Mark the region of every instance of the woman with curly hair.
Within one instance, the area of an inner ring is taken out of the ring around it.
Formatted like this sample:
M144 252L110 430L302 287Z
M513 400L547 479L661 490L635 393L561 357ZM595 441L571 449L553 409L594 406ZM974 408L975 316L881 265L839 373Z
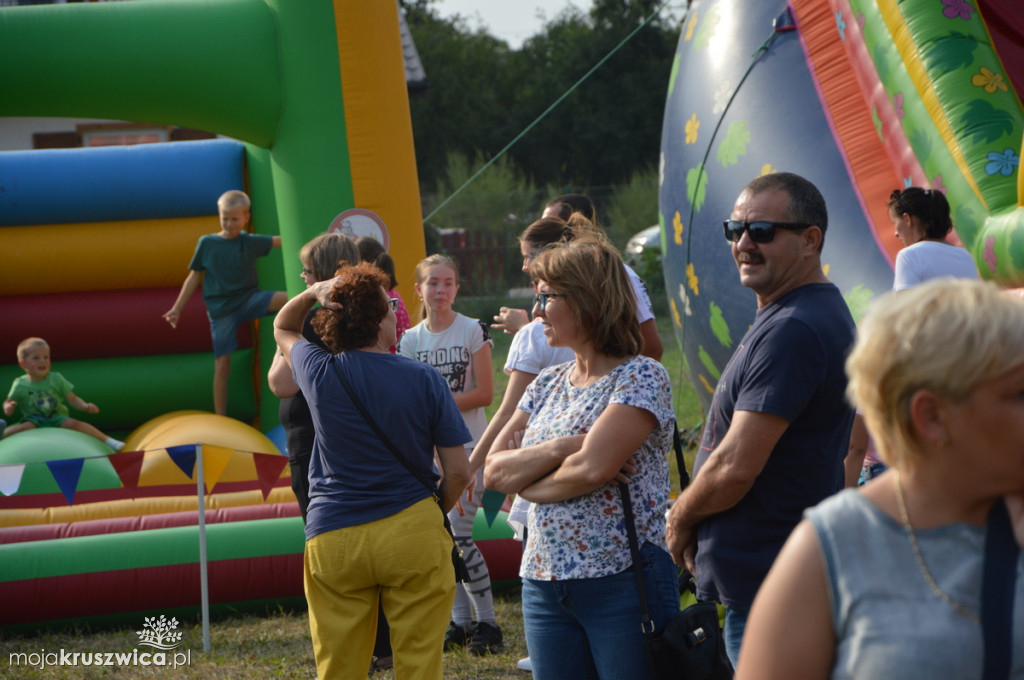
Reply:
M275 318L275 339L291 365L295 381L310 404L316 435L310 466L310 500L306 523L305 587L319 678L365 678L373 651L378 598L390 623L396 675L401 678L442 678L442 639L455 588L451 557L453 544L437 506L450 511L469 480L464 444L471 440L446 382L432 367L388 352L396 341L394 304L387 295L388 277L368 262L343 269L335 279L316 283L288 302ZM378 435L344 387L342 375L370 417L418 474L412 474ZM328 351L302 338L302 320L318 300L323 306L312 322ZM428 490L417 478L440 479L433 463L436 449L443 476L435 489ZM403 390L381 390L380 386L402 384Z

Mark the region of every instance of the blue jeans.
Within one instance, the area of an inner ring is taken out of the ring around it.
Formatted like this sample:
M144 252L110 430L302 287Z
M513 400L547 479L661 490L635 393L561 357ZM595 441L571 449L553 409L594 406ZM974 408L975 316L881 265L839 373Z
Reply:
M723 629L726 652L734 668L737 667L741 645L749 615L749 611L734 609L727 607Z
M652 677L644 649L639 601L634 573L631 567L622 572L601 578L554 581L523 579L522 602L527 643L535 680L643 679ZM662 629L679 610L679 594L676 568L667 552L646 542L640 550L650 611L656 630Z

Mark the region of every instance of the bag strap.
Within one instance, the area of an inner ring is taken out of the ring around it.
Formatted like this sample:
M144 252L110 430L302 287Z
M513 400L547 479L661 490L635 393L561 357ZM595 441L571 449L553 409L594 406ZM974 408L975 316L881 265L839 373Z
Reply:
M994 505L989 514L986 536L982 587L981 620L984 649L983 680L1005 679L1009 677L1012 656L1013 612L1018 560L1020 548L1016 541L1004 501L1001 497Z
M685 462L682 451L681 436L678 429L677 423L673 423L673 444L680 482L680 491L686 490L691 480L690 476L685 466Z
M424 485L440 505L441 500L436 485L431 485L423 473L414 468L408 460L384 433L370 415L355 393L336 361L332 360L331 363L351 401L371 428L392 454L420 483ZM442 510L447 522L447 514Z
M640 551L633 516L633 511L628 484L620 482L619 487L625 518L625 526L632 559L632 567L635 577L641 612L641 629L645 637L653 634L654 630L653 620L651 619L646 590L646 585L642 568Z

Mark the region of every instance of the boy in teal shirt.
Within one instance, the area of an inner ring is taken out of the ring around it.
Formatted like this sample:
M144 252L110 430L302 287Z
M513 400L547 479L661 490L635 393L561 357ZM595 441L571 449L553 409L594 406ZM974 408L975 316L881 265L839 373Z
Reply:
M250 218L250 199L243 191L233 190L224 193L218 200L221 231L200 237L189 267L189 271L174 306L162 316L174 328L178 323L182 309L200 285L210 321L215 361L213 391L215 414L227 415L228 381L231 368L230 355L237 347L237 330L241 324L279 310L288 299L285 291L262 291L257 288L256 260L282 244L279 236L249 234L244 229Z
M18 363L27 373L15 379L3 406L4 412L9 418L18 407L22 414L22 421L6 428L3 433L4 438L34 428L57 427L77 430L100 440L116 451L122 450L124 443L108 436L90 424L69 417L68 403L78 410L96 414L100 411L95 404L86 402L74 394L72 384L59 373L51 372L50 348L44 339L32 337L22 341L17 348Z

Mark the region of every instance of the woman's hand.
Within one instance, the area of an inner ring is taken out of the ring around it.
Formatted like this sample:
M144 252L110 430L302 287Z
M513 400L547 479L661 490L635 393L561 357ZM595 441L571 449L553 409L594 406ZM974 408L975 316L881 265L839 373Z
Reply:
M624 463L618 474L616 476L614 481L628 484L631 480L638 470L635 456L631 456Z
M332 296L334 288L343 278L343 276L338 276L329 280L317 282L310 286L307 290L322 306L328 309L338 310L341 309L341 305L333 300Z

